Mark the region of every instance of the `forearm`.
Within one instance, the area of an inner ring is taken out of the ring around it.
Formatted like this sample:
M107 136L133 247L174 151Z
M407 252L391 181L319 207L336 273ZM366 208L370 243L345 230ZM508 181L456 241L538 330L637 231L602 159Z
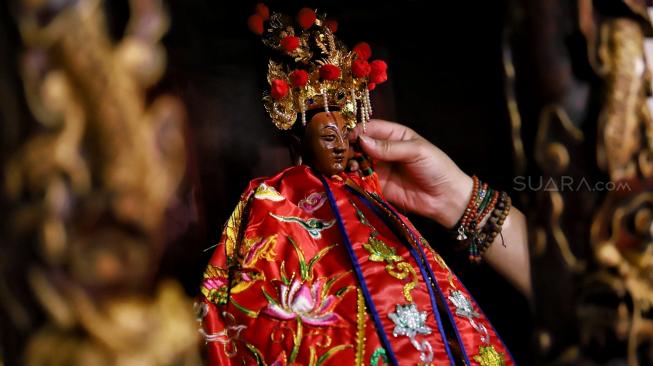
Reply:
M502 227L501 234L497 236L484 255L484 260L509 281L528 298L530 299L532 292L527 227L525 217L517 208L513 206Z
M526 296L530 298L532 291L529 256L527 227L525 217L517 208L513 206L502 227L501 235L498 235L484 254L484 259L498 272ZM452 181L450 186L442 197L438 197L438 204L434 205L432 212L429 212L428 216L448 229L454 229L455 224L461 216L471 195L473 183L471 177L461 172ZM489 217L487 217L480 223L479 227L483 226Z

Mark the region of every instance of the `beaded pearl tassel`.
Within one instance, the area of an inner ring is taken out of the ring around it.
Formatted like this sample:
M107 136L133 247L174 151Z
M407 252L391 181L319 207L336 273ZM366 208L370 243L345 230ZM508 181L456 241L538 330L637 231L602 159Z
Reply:
M361 101L360 106L361 124L363 125L363 129L365 133L366 131L366 124L368 117L368 113L365 102L364 97L363 97Z
M305 107L303 99L300 103L301 107L301 117L303 126L305 127L307 123L306 118Z
M324 88L325 87L322 87L321 92L323 96L324 108L325 112L329 113L328 99L326 91Z
M366 88L365 91L364 100L368 114L368 120L370 119L373 113L373 112L370 99L369 89Z

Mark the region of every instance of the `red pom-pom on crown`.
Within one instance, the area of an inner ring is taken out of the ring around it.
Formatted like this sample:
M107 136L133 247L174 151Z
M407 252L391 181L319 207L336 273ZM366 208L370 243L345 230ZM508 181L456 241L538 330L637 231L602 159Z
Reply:
M326 64L321 66L319 70L320 78L324 80L335 80L339 78L341 73L341 71L337 66L330 64Z
M365 42L360 42L354 46L352 50L358 55L358 58L367 61L371 57L372 53L371 48L369 44Z
M263 26L263 22L264 20L262 16L258 14L252 14L248 19L248 26L250 30L254 33L258 35L262 35L264 30Z
M271 96L275 99L277 100L282 99L288 95L289 88L288 83L284 80L278 79L274 79L271 83Z
M299 12L297 16L297 20L300 25L303 29L309 29L315 22L317 18L315 11L309 8L302 8Z
M298 87L303 87L307 84L309 77L309 73L304 70L299 69L294 71L289 75L289 77L293 86Z
M371 69L369 79L371 83L379 84L385 82L387 79L387 65L384 61L380 60L375 60L370 63Z
M286 52L290 53L294 51L299 46L300 42L300 38L295 36L286 36L280 40L280 45L284 48Z
M352 63L351 67L352 73L355 77L359 78L363 78L368 76L371 72L371 68L370 64L366 61L362 59L357 59L352 62Z
M338 29L338 23L336 20L330 19L326 19L328 20L325 20L324 24L332 33L336 33Z
M266 5L262 3L258 3L255 7L255 12L262 17L263 20L269 20L270 15L269 10L269 9Z

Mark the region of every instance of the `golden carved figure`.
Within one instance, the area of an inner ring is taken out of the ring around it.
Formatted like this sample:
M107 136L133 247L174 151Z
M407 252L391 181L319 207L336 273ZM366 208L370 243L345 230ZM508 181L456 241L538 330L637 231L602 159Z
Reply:
M158 1L130 0L131 14L123 38L114 43L106 29L102 3L98 0L84 0L69 3L53 12L46 22L40 17L44 11L52 11L49 2L22 1L18 23L25 49L22 78L29 107L40 126L15 153L4 170L6 193L16 209L8 216L16 244L33 246L34 256L21 268L34 302L44 311L44 321L22 328L27 337L24 350L17 350L26 365L190 365L199 362L196 346L198 340L191 303L175 280L158 280L156 275L163 246L161 231L164 214L175 194L185 168L185 150L181 128L185 118L182 103L168 95L146 99L146 91L159 80L165 65L165 55L160 40L168 26L168 18ZM15 309L27 304L5 302Z

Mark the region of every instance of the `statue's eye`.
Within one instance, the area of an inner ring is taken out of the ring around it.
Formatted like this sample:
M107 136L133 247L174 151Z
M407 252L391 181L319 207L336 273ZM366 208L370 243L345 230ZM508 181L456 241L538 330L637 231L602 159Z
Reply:
M335 141L336 137L334 134L330 134L326 135L322 135L321 138L326 141L330 142Z

